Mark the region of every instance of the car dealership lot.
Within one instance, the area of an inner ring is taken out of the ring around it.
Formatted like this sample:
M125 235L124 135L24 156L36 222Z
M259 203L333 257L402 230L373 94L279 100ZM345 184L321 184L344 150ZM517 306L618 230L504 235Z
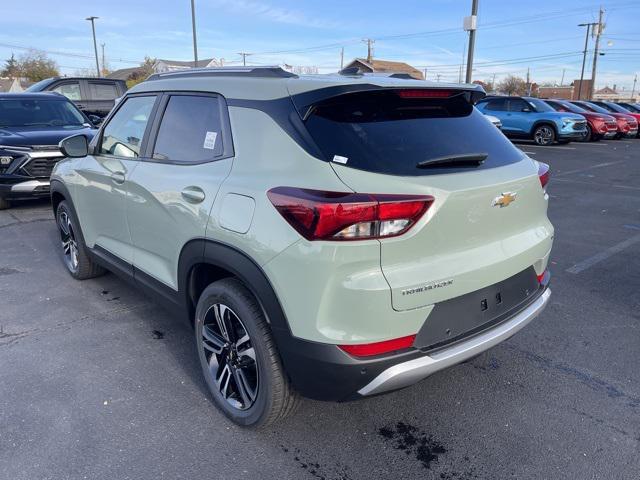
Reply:
M194 350L193 332L113 275L83 282L72 281L58 256L58 237L48 203L28 203L0 213L0 293L0 479L66 478L291 478L358 479L381 478L633 478L640 477L640 348L640 139L539 147L525 141L517 146L552 167L550 217L557 230L552 259L552 300L546 311L521 333L478 358L438 374L406 390L353 403L336 404L305 401L296 416L264 431L243 430L233 425L211 405Z

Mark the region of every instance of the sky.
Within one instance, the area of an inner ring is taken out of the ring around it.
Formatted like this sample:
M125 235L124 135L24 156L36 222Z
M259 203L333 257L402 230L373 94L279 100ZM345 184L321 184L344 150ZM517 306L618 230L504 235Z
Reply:
M222 59L225 65L241 64L240 52L253 53L246 58L249 65L283 64L317 67L321 73L336 72L340 67L340 54L343 47L345 64L356 57L366 57L367 47L363 39L374 39L374 58L407 62L426 72L429 80L457 81L468 38L462 27L464 17L470 14L472 0L324 0L320 1L290 0L195 0L199 57ZM526 77L528 67L533 82L561 84L564 71L564 85L580 76L586 29L577 24L597 21L599 6L604 6L606 28L600 44L605 56L599 56L596 87L617 85L618 89L631 90L635 74L640 73L640 0L538 0L534 2L518 0L479 0L478 26L473 74L473 80L499 80L510 74ZM84 18L95 15L99 53L104 43L106 63L112 69L136 66L146 57L180 60L193 60L190 0L21 0L4 9L0 32L0 62L14 54L18 57L31 48L45 51L59 66L63 74L72 75L95 67L90 23ZM594 41L590 39L585 78L590 78Z

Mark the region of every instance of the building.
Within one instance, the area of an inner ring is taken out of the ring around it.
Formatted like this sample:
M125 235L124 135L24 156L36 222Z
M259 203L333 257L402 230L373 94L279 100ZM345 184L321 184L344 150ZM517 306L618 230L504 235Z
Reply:
M593 98L596 100L613 101L617 101L621 99L622 95L618 93L616 89L616 85L614 85L613 88L607 86L594 92Z
M156 59L153 65L153 73L162 73L171 71L182 70L194 67L194 61L182 61L162 59ZM137 67L127 68L116 70L107 75L106 78L116 79L125 81L135 79L141 75L144 74L145 70L142 66ZM197 68L201 68L221 66L222 62L212 58L199 60L195 65Z
M19 93L25 90L34 83L26 79L22 78L0 78L0 92L5 93Z
M591 79L586 79L582 80L582 86L580 89L581 80L577 79L572 82L573 90L573 94L571 100L587 100L590 98L591 88L592 83Z
M366 73L405 73L418 80L424 80L423 73L417 69L406 63L374 59L369 60L361 58L357 58L345 65L344 69L357 68L359 72Z
M569 100L573 100L574 87L570 85L568 86L539 86L538 93L539 97L544 98L553 98Z

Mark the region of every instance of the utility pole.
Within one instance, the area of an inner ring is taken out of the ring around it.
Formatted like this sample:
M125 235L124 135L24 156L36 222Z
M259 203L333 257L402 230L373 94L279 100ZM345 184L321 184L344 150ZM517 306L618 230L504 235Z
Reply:
M91 16L86 18L86 20L91 22L93 36L93 40L95 57L97 76L101 77L99 64L98 57L97 44L96 40L95 27L94 21L100 17L95 16Z
M198 67L197 66L198 59L197 46L196 23L195 7L194 0L191 0L192 27L193 44L194 56L194 68Z
M495 91L496 91L495 78L496 80L496 73L493 74L492 83L492 90Z
M252 55L252 53L240 52L237 53L241 56L242 56L243 66L246 66L246 57Z
M472 0L472 11L471 16L465 18L464 27L469 33L469 40L467 64L466 76L465 83L471 83L472 79L473 61L477 24L478 0Z
M562 70L562 75L561 79L560 86L563 86L565 75L565 69Z
M424 68L423 70L424 80L428 79L427 78L427 68Z
M590 88L589 99L592 99L594 94L596 77L597 65L597 61L599 54L599 45L600 37L604 30L603 17L604 13L604 9L600 6L599 16L599 20L597 24L594 28L596 29L595 34L596 35L594 51L591 83Z
M367 61L369 64L372 60L373 56L373 49L372 47L375 42L375 40L371 39L363 39L363 42L367 43Z
M530 72L530 69L528 66L527 70L526 83L527 92L527 96L530 96L531 94Z
M101 43L102 55L102 72L105 72L106 70L105 57L105 43Z
M583 52L583 57L581 73L580 82L578 90L577 100L581 100L581 96L583 83L584 79L584 72L588 47L588 43L590 28L598 24L596 23L583 23L578 25L579 27L585 26L587 27L586 32L585 40L585 44Z
M630 100L633 102L634 100L635 89L636 87L638 76L639 75L635 74L634 79Z
M440 75L439 72L436 76L437 78L437 82L440 82L441 73Z
M341 47L340 65L340 69L342 70L344 66L344 47Z

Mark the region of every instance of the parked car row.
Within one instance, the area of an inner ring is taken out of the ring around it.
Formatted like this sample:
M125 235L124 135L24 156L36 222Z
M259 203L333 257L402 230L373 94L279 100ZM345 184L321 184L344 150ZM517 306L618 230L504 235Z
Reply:
M564 143L571 141L597 141L603 138L611 139L632 138L639 136L638 125L640 121L640 104L616 103L604 101L571 101L560 99L543 99L528 97L491 96L483 99L477 103L476 107L487 116L499 121L504 134L512 138L530 139L539 145L550 145L555 142Z

